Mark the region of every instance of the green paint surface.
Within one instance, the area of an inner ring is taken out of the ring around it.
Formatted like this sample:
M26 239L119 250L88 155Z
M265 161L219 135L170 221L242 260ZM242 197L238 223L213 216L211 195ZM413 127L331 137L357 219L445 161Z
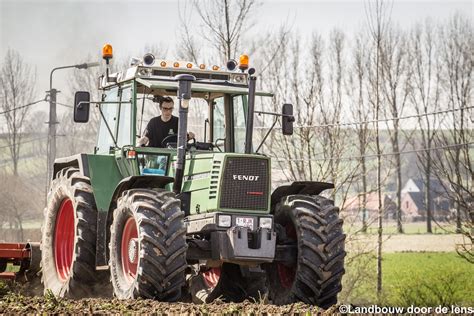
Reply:
M91 182L98 211L108 211L112 196L117 185L121 181L123 177L120 172L115 159L114 155L88 155L89 170Z

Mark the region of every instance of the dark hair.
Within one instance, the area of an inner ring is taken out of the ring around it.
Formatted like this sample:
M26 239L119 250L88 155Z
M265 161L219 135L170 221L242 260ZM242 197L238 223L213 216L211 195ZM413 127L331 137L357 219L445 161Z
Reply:
M168 96L164 97L162 97L159 102L159 107L161 108L163 104L163 103L167 102L168 103L173 103L174 105L174 102L172 98Z

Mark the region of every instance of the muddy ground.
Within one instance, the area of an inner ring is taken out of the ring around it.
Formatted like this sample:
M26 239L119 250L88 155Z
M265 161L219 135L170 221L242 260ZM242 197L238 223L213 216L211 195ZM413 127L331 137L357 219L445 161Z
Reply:
M268 304L263 300L259 302L227 303L218 300L210 304L174 303L166 303L150 300L126 300L93 298L77 300L63 299L57 299L54 295L34 296L25 295L22 290L17 288L5 287L0 288L0 314L12 315L25 314L115 314L156 314L181 315L237 314L302 314L306 315L313 314L328 314L332 310L324 311L316 307L298 303L290 305L278 306Z

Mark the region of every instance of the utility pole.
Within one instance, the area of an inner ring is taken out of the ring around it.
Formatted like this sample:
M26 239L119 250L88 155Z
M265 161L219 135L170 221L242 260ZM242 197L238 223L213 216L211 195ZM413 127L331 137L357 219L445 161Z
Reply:
M53 165L56 158L56 125L58 124L57 119L57 109L56 105L57 95L60 91L56 90L52 86L53 73L57 70L71 68L82 69L86 69L99 66L99 62L90 62L92 63L87 63L65 66L53 68L50 74L50 89L46 92L50 94L49 95L50 108L48 126L48 145L47 168L47 176L46 193L48 192L49 186L49 182L52 178L53 174Z
M48 133L48 145L47 168L47 179L48 183L52 176L53 170L53 165L56 155L56 127L57 121L56 102L58 90L52 88L48 91L49 93L49 100L50 106L49 110Z

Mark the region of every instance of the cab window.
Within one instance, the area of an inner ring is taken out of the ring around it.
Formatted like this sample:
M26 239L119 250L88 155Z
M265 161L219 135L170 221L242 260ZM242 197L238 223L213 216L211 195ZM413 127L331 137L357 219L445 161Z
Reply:
M233 97L233 104L234 134L235 152L242 153L245 151L245 143L246 121L246 96L240 95Z
M122 90L120 103L119 105L119 119L118 128L117 145L120 147L127 145L132 145L132 135L131 131L132 127L132 122L131 117L132 115L131 110L132 112L131 96L132 90L131 92L131 86Z
M116 136L116 127L118 116L118 103L110 103L106 104L101 104L99 105L103 115L100 122L98 138L97 144L97 153L110 153L110 148L115 146L112 136L113 135L114 139ZM105 92L105 96L103 101L110 102L117 102L120 100L119 89L116 87ZM110 135L109 128L112 134Z

